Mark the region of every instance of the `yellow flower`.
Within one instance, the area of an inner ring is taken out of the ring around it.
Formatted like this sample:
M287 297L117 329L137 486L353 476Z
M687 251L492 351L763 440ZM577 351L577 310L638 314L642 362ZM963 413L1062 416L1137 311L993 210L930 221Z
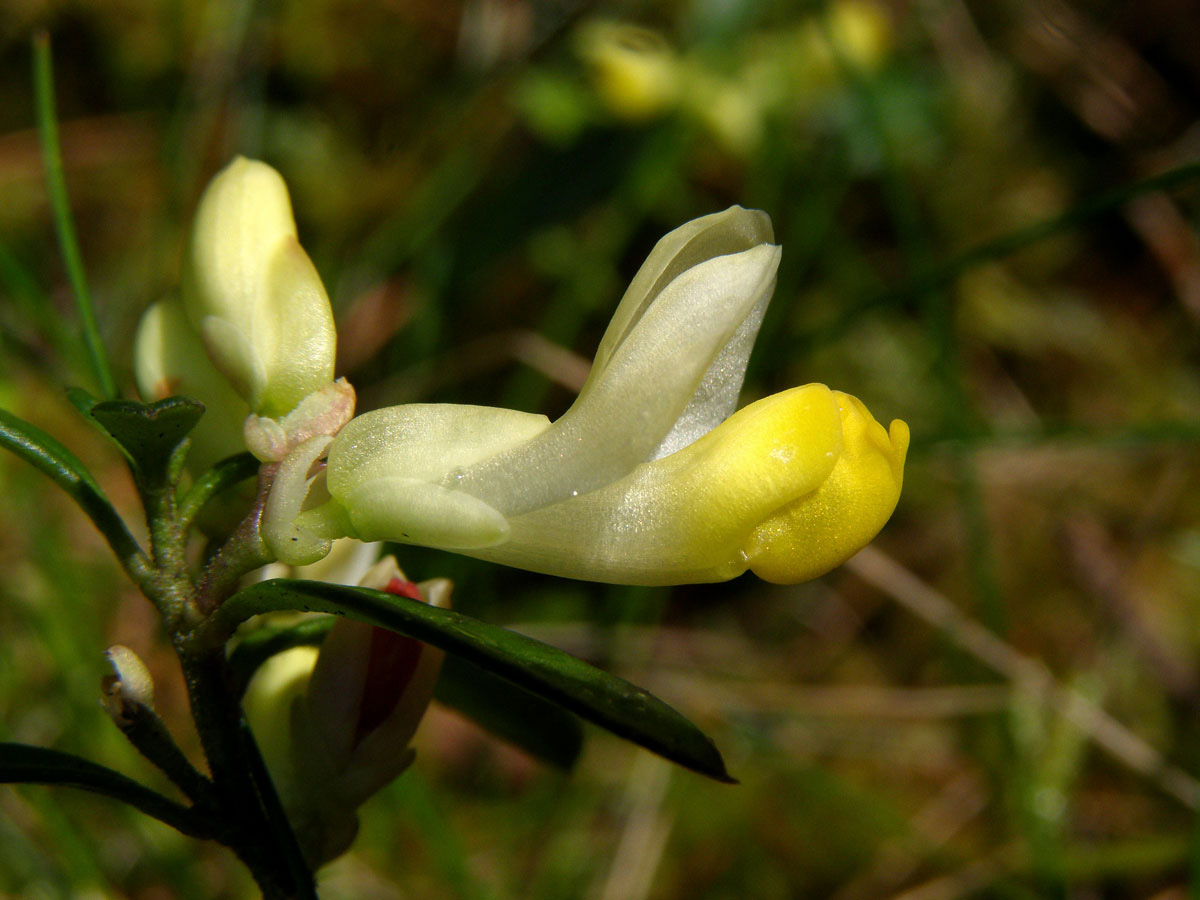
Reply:
M792 389L734 412L749 355L773 288L779 255L766 214L736 207L686 224L660 240L622 299L597 352L590 375L574 405L557 421L511 410L444 404L414 404L375 411L352 420L335 438L311 442L282 466L264 522L264 537L283 561L301 563L317 557L330 538L342 535L434 546L549 574L614 583L659 584L725 580L750 568L769 580L792 582L813 578L848 558L879 531L897 504L909 435L903 422L885 431L855 398L815 385ZM301 513L311 462L328 452L325 486L332 500Z
M659 33L636 26L614 22L594 21L582 26L577 36L579 52L590 67L594 85L603 103L616 117L635 122L648 120L664 112L674 104L679 94L681 74L679 62L674 52Z

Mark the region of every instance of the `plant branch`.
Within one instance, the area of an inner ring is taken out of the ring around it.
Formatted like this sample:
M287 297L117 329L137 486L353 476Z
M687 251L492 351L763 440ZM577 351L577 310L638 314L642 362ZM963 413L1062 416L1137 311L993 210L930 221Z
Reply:
M235 591L241 578L251 571L273 561L274 557L261 537L260 528L267 498L278 464L267 464L260 468L256 496L250 511L205 567L198 582L195 598L196 611L200 618L206 618L228 597Z

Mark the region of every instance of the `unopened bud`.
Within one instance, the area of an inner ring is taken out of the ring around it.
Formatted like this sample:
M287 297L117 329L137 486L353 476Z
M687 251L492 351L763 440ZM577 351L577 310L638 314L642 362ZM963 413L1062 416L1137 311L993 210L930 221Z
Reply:
M101 704L119 726L130 724L141 709L153 710L153 681L149 671L141 659L130 649L122 645L114 645L105 652L113 673L103 677Z
M412 763L415 754L409 745L431 699L443 657L443 652L410 637L341 617L322 643L319 654L312 648L297 648L274 657L254 676L244 705L298 838L310 863L317 865L343 854L357 832L357 808L369 797L397 777ZM386 557L366 572L359 585L444 607L448 606L452 583L442 578L416 585L405 577L393 557Z

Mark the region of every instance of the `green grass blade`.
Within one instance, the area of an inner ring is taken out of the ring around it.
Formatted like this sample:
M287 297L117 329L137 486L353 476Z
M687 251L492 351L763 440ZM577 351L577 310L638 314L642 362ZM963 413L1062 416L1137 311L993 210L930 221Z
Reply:
M52 63L49 36L43 31L34 36L34 77L39 135L57 236L74 294L88 357L103 397L110 399L118 398L118 390L101 340L70 209L63 169L55 105Z

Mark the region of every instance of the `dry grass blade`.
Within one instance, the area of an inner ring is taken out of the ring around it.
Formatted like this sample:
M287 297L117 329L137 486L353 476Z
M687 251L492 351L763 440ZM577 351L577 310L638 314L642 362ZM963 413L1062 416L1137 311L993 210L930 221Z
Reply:
M1055 679L1048 667L1039 660L1026 656L956 608L949 599L878 549L869 546L846 564L854 573L900 603L908 610L938 629L963 650L1012 682L1015 687L1041 699L1074 724L1101 748L1134 771L1153 781L1165 792L1191 809L1200 809L1200 783L1191 775L1166 761L1157 750L1078 692L1065 687Z

